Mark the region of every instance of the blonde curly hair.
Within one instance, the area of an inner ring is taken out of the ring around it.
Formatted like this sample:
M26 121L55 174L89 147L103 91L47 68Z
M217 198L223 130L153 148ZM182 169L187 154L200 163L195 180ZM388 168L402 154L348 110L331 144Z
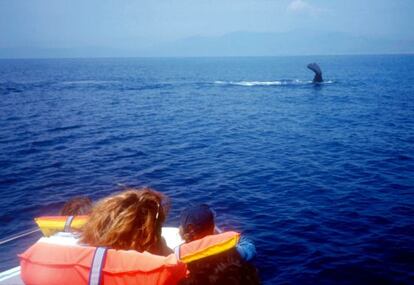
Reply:
M88 221L82 229L80 242L95 246L103 246L115 249L130 250L132 249L141 252L146 251L157 254L160 254L161 249L163 242L161 235L161 227L166 218L168 207L166 206L166 196L149 188L134 189L132 188L117 194L103 199L97 203L92 212Z

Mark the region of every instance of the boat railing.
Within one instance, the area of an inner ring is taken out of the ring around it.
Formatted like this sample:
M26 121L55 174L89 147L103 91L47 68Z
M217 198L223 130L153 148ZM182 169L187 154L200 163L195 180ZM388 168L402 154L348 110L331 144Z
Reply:
M38 228L32 228L32 229L17 233L9 236L2 239L0 239L0 245L2 245L9 242L28 236L32 234L40 231L40 229Z
M22 285L24 284L22 280L20 278L20 266L16 266L4 271L2 273L0 269L0 285L6 284L7 285L11 284ZM39 228L32 228L28 230L27 230L14 234L8 236L1 239L0 240L0 246L5 244L31 235L37 232L41 232Z

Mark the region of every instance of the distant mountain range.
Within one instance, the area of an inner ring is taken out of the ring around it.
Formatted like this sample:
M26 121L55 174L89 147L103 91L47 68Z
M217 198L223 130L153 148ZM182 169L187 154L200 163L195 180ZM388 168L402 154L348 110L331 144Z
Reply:
M406 41L361 37L357 37L342 33L327 32L325 33L306 31L287 33L267 33L237 32L224 35L220 37L193 37L170 43L166 45L155 48L151 53L162 55L174 55L178 56L189 55L194 56L198 55L231 56L251 56L292 55L338 54L381 53L410 53L414 52L414 40Z
M266 56L289 55L316 55L349 54L375 54L398 53L414 53L414 40L405 40L365 37L359 37L336 32L294 31L295 32L277 33L236 32L214 37L196 36L160 44L153 44L151 48L138 48L123 49L100 47L74 48L57 49L53 48L0 48L0 58L34 58L55 57L59 58L66 57L116 57L139 56Z

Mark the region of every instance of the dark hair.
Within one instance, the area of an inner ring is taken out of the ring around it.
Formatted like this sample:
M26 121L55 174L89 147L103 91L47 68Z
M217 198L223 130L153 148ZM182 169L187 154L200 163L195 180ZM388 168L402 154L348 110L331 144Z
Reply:
M92 202L90 198L84 196L81 196L73 198L66 202L60 211L60 215L65 216L87 215L91 213L92 209Z
M260 284L260 280L258 274L257 269L252 265L242 259L235 248L233 248L222 253L203 258L199 260L191 262L187 265L190 273L188 277L180 281L179 285L211 285L215 284L236 285L251 285Z
M202 238L206 236L214 233L215 224L214 219L214 213L207 204L192 204L183 210L180 216L180 225L181 231L180 233L182 238L187 242Z

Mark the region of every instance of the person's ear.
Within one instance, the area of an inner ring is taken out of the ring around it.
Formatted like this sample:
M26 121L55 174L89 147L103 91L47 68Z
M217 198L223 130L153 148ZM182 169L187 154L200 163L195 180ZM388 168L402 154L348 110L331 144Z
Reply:
M185 229L183 227L182 230L182 238L187 242L193 241L194 239L194 229L193 225L189 224L190 225L187 225Z

